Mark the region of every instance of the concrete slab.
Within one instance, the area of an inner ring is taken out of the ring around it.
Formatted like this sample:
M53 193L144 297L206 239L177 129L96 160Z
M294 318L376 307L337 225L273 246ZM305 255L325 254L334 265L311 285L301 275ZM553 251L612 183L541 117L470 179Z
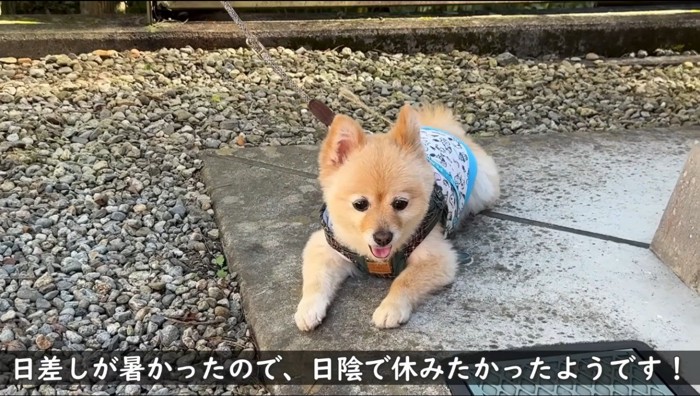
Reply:
M694 146L677 181L651 245L651 249L665 264L669 265L680 278L691 287L700 290L700 243L699 239L700 229L700 189L700 144Z
M700 327L700 296L686 285L648 249L523 223L519 217L514 221L477 216L455 244L475 257L473 265L462 268L454 284L419 307L405 327L389 331L373 328L370 318L387 291L390 281L372 278L350 279L342 288L321 327L309 334L299 332L292 318L301 293L301 250L311 232L317 229L321 195L316 183L316 147L239 149L232 155L208 154L205 158L204 174L222 234L224 248L232 269L238 273L246 316L261 350L485 350L553 343L637 339L664 350L700 348L700 340L695 335ZM637 228L654 230L686 155L688 139L700 138L700 131L647 132L625 134L495 138L483 140L502 166L505 198L498 210L529 218L535 216L556 223L587 226L593 231L643 239L648 235ZM446 387L400 388L357 386L314 389L312 393L447 393ZM312 390L276 386L275 393L298 393ZM654 198L639 197L644 192Z
M484 144L495 158L503 173L503 197L496 211L526 218L647 243L651 241L691 146L695 142L700 140L700 129L666 132L662 130L637 131L624 133L592 133L565 135L545 135L515 136L486 140Z

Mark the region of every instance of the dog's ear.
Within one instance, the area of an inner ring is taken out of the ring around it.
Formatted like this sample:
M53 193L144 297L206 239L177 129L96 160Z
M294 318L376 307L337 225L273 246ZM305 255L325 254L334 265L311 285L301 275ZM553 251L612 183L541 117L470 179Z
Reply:
M365 133L360 125L353 118L339 114L334 117L333 121L329 127L329 132L322 145L319 158L320 171L325 172L335 170L345 162L350 154L365 144L366 138Z
M412 108L410 104L406 104L401 107L396 123L389 134L400 146L407 148L410 150L418 149L421 147L420 136L420 126L417 112Z

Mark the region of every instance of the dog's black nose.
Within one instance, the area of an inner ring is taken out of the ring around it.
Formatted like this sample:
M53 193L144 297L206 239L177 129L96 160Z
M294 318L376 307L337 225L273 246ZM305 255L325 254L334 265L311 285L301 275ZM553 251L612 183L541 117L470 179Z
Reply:
M373 234L373 238L376 243L380 246L384 246L388 245L391 241L393 237L393 233L389 231L385 230L379 230Z

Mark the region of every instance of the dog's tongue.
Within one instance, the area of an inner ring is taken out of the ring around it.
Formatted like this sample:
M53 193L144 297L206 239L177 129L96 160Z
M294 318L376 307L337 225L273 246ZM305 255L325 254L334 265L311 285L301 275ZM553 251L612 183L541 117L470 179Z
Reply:
M381 259L388 257L391 251L391 246L384 247L380 247L373 246L371 249L374 256Z

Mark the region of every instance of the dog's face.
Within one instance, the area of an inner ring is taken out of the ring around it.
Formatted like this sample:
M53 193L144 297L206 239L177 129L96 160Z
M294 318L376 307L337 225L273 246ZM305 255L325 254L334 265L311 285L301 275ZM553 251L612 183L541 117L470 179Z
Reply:
M349 117L342 115L336 116L322 145L319 157L319 179L337 240L361 254L381 260L389 259L404 244L417 228L427 212L434 181L432 169L426 159L420 139L419 124L414 110L406 104L400 111L397 122L387 134L366 135L360 125Z

